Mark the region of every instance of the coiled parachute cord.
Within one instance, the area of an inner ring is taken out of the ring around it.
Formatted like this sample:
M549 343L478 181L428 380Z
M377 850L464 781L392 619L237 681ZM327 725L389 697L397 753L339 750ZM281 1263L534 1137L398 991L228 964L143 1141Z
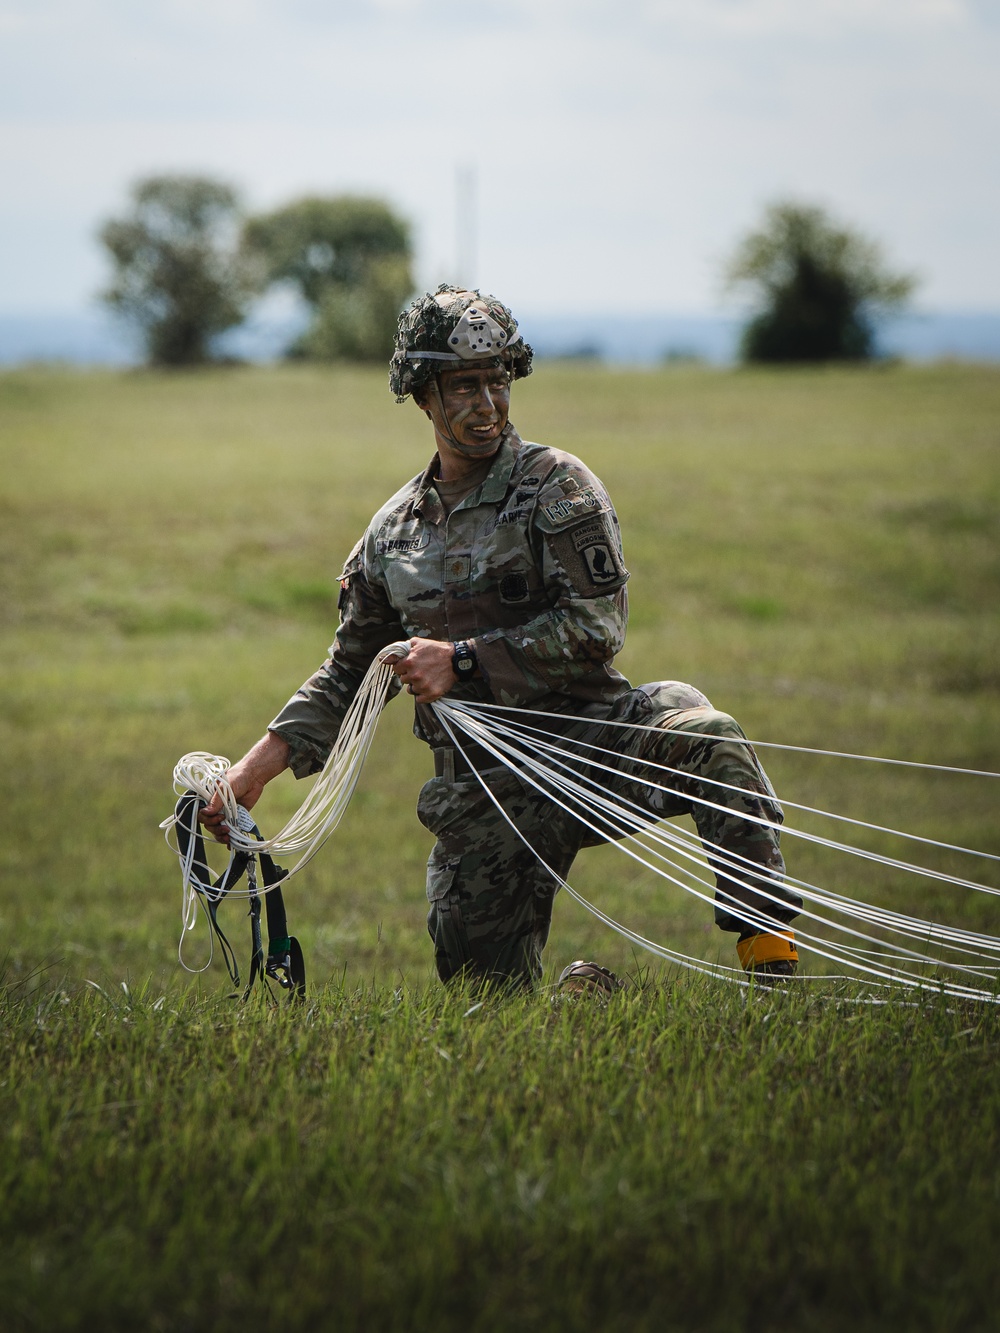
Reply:
M304 994L304 967L297 941L271 922L273 900L278 923L285 918L280 887L309 862L339 824L355 790L382 710L394 684L391 663L408 655L409 642L397 642L384 649L372 665L344 719L336 743L303 804L274 839L263 838L248 811L238 804L226 776L231 764L225 757L202 751L188 753L174 766L173 785L178 798L174 813L160 824L168 844L178 856L182 881L181 932L177 957L186 971L203 972L212 964L216 937L234 985L241 984L233 950L217 923L217 906L224 896L249 899L253 935L250 986L258 975L273 976L294 993ZM229 832L230 854L226 868L214 883L207 863L205 845L197 818L199 809L210 802L218 791ZM203 967L189 967L184 958L184 941L197 923L199 904L204 904L210 924L210 953ZM259 936L260 895L267 899L271 943L265 960ZM289 871L275 866L273 857L299 854ZM261 864L263 884L257 883L253 868L256 860ZM246 889L236 888L244 873L249 873Z

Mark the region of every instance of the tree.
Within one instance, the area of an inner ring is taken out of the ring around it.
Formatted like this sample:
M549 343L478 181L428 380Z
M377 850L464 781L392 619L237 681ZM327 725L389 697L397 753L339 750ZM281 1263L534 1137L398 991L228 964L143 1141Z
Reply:
M727 268L727 286L755 292L758 308L743 332L741 349L744 360L760 362L810 362L869 359L874 353L873 319L905 303L915 284L913 277L887 271L877 244L848 229L837 226L821 209L781 202L768 208L763 226L745 238Z
M132 210L124 217L106 222L98 235L114 261L115 277L101 299L142 330L149 362L155 365L194 365L210 359L212 338L242 321L259 284L238 245L240 209L237 193L228 185L199 176L165 175L141 179L131 189Z
M410 225L378 199L352 196L303 198L269 214L248 219L242 238L246 251L261 263L270 281L290 283L312 310L312 324L291 348L291 354L319 359L383 360L391 353L398 314L412 290Z

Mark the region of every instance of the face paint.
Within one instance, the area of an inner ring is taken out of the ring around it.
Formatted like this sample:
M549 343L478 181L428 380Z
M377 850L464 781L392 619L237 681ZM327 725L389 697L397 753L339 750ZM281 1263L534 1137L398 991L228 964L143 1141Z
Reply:
M496 452L507 424L509 408L509 381L503 368L492 367L445 372L436 380L429 401L438 439L439 453L458 457L467 461L477 461L490 457Z

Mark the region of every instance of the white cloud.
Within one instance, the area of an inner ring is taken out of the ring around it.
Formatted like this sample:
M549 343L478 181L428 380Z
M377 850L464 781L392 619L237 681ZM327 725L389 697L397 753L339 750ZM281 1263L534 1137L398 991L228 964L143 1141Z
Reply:
M962 25L971 19L966 0L707 0L706 4L691 0L649 0L643 9L648 16L673 23L681 22L713 30L739 34L827 36L832 32L876 30L911 31L921 28Z
M129 180L159 170L204 170L241 184L256 208L308 191L362 190L386 195L416 221L421 271L428 281L446 271L455 253L455 165L470 162L478 167L480 280L536 307L707 308L715 301L719 261L769 198L787 195L819 200L880 238L897 262L929 275L924 299L943 305L1000 305L994 237L1000 233L1000 175L994 162L1000 117L1000 30L972 0L633 0L509 0L507 7L443 7L435 0L155 0L39 0L0 6L0 179L5 183L0 232L0 309L77 302L97 282L101 261L92 237L98 220L121 206ZM470 82L486 91L470 103Z

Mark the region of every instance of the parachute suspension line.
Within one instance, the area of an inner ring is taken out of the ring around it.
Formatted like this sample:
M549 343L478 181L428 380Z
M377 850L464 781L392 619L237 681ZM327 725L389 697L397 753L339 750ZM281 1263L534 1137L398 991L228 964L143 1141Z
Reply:
M993 895L1000 895L1000 890L966 879L827 838L749 814L741 814L743 820L771 830L907 872ZM444 704L451 716L466 715L468 734L478 740L480 734L518 738L517 729L492 722L485 727L467 704ZM619 760L683 777L680 770L648 760L640 760L606 751L573 738L566 738L569 743L612 755ZM811 807L798 806L790 802L780 802L815 814L846 821L876 831L889 833L903 838L916 837L901 831L853 820ZM920 837L916 840L944 849L957 851L989 860L1000 860L996 855ZM686 792L683 799L723 813L729 813L728 806ZM629 781L671 795L679 795L675 790L633 774ZM532 748L551 754L566 754L559 744L531 738ZM699 776L699 783L735 791L743 789L716 779ZM588 759L587 766L620 777L622 770ZM440 711L443 705L439 703L434 706ZM658 730L646 726L645 731ZM686 738L694 733L684 732ZM519 758L523 752L515 751ZM552 735L541 731L540 735Z
M1000 779L1000 771L983 770L845 752L734 737L726 737L728 741L756 748L767 748L820 756L837 758L978 777ZM488 703L481 701L456 704L449 701L447 707L459 707L478 712L496 711L505 714L522 714L536 719L547 718L565 723L569 715ZM647 724L626 722L607 719L595 719L599 726L644 731L652 730ZM685 731L685 736L714 740L720 739L715 734Z
M678 963L692 970L711 975L717 975L720 971L733 973L733 979L745 985L750 984L742 970L710 964L649 940L616 920L591 903L549 865L506 814L496 797L479 773L473 770L480 784L492 803L500 812L526 847L535 855L543 867L566 893L604 924L631 942L665 960ZM449 723L449 718L440 711L438 715L443 727L460 753L465 754L464 748ZM492 747L487 741L484 746L503 762L500 752L494 752ZM536 783L531 783L539 790Z
M711 904L713 900L710 895L700 891L650 862L628 847L621 844L620 839L625 839L634 842L646 851L650 850L628 831L628 825L616 825L606 812L621 814L622 810L610 801L602 800L593 804L604 807L604 813L599 816L604 827L600 828L587 818L585 813L581 813L580 808L572 809L556 797L551 790L542 786L523 770L519 770L522 780L526 780L548 799L578 819L599 836L608 839L608 830L611 829L611 840L617 843L620 850L651 870L705 902ZM747 918L749 924L763 930L779 928L781 923L761 910L750 907L740 903L741 914ZM511 747L499 742L499 749L493 746L483 737L483 733L476 731L473 738L494 754L498 759L505 760L505 754L512 755ZM729 876L740 887L746 888L760 898L766 899L777 904L780 900L757 886L751 886L739 878L738 874ZM656 832L649 827L648 817L632 820L633 831L640 831L651 839L656 839ZM800 930L796 933L798 941L807 940L814 941L813 951L836 960L835 956L824 950L816 938ZM541 766L529 762L528 767L551 779L552 773ZM570 782L565 782L561 784L563 791L572 791L577 784ZM660 859L665 861L674 868L684 872L684 868L660 855ZM691 875L695 882L704 885L705 881ZM584 901L579 894L573 891L572 896L580 901ZM893 979L903 979L898 971L893 974ZM872 968L862 968L862 970L872 972ZM526 842L519 830L517 835ZM517 758L524 759L523 755L518 754ZM560 878L560 883L565 885L565 881ZM874 975L885 975L879 971ZM914 981L920 981L915 976Z
M709 904L714 898L621 843L629 841L704 887L712 887L683 866L647 845L647 841L677 848L683 841L676 833L651 826L649 812L622 798L608 799L600 784L555 757L560 747L531 737L531 747L550 756L548 764L510 742L511 729L491 718L485 723L474 706L444 702L434 705L438 716L458 750L465 753L450 722L504 765L516 771L520 778L603 839L614 841L625 854ZM995 1000L995 992L936 977L932 980L902 963L942 968L983 979L996 980L993 967L971 967L955 962L951 963L875 937L806 909L801 915L880 948L874 949L836 944L796 927L797 942L820 956L878 981L969 998ZM1000 950L1000 939L954 930L879 909L802 885L804 896L818 905L901 934L940 941L944 947L971 954L983 961L983 948L990 955ZM742 866L752 863L713 847L712 858L734 884L760 899L782 906L781 900L756 881L750 884L742 876ZM623 936L647 949L651 944L595 909L560 876L553 876L575 899ZM781 929L782 923L768 913L740 902L740 911L749 924L763 930ZM530 846L478 774L481 785L524 843ZM810 835L810 839L841 850L863 855L858 849ZM655 945L650 951L682 963L684 956ZM672 794L671 789L631 775L629 781ZM926 871L888 858L871 857L920 874ZM897 961L892 969L874 965L883 952ZM688 799L713 808L724 809L713 802L684 793ZM588 761L588 766L621 776L621 771ZM747 815L752 822L777 830L781 826ZM682 849L681 855L704 866L703 860ZM595 791L591 792L580 783L581 776ZM700 963L697 970L717 970ZM559 775L559 767L574 777Z
M884 833L907 840L992 861L1000 862L1000 854L989 853L915 834L795 802L782 797L780 801L781 806L877 832ZM502 735L517 736L550 753L566 753L562 746L553 742L551 731L521 723L508 723L502 730ZM615 754L617 760L678 776L683 776L682 770L650 760L639 760L632 756ZM575 746L600 754L613 753L601 747L575 737L561 737L563 744ZM725 790L743 790L736 786L717 779L700 776L699 782ZM950 882L956 883L1000 896L1000 890L962 879L953 878ZM448 702L446 708L464 711L471 717L476 717L479 705ZM718 740L720 737L709 734L686 731L674 735ZM944 769L929 765L918 765L918 767L933 768L939 771L970 773L974 770ZM737 737L725 737L727 743L742 744L752 744ZM642 730L668 734L661 729L642 726ZM890 760L885 762L908 764L908 761ZM805 751L810 753L833 754L837 752ZM561 715L539 714L538 716L556 717ZM978 773L979 776L995 776L988 773ZM620 772L602 765L609 772ZM501 726L494 726L494 730L499 734ZM627 724L638 729L640 724ZM591 763L590 767L598 767L597 763ZM602 726L604 722L596 724Z
M571 898L597 919L628 941L664 960L675 963L691 971L724 979L746 988L752 985L759 990L773 989L765 979L756 978L751 982L744 970L720 963L711 964L652 941L618 921L592 903L551 867L510 820L481 775L476 771L475 776L491 801L554 880ZM836 980L857 979L855 972L844 977L796 978L797 982L809 980L828 982ZM442 724L460 752L464 754L464 750L445 718L441 718ZM880 989L897 980L895 974L887 974L889 981L884 982L871 978L871 984ZM684 888L688 886L668 875L662 876ZM713 901L698 893L707 902ZM934 985L933 990L938 991L939 987Z
M883 909L875 908L840 895L827 893L806 882L786 876L785 881L819 904L862 920L866 920L917 938L933 937L954 951L978 955L982 948L1000 952L1000 941L989 936L952 929ZM699 841L697 835L683 829L666 826L658 828L650 825L649 814L644 808L620 796L613 801L608 800L600 783L555 757L559 752L558 747L546 746L552 753L551 763L592 788L596 795L590 798L593 807L604 811L604 821L611 830L614 839L626 832L607 816L632 811L639 817L631 821L635 831L651 841L679 849L680 855L704 868L704 857L686 850L690 843ZM745 867L753 871L754 863L742 855L715 848L712 854L715 863L738 877ZM530 755L504 746L497 756L505 759L508 754L531 766ZM544 778L555 779L555 773L536 763L533 768ZM672 790L634 777L630 781L668 792ZM572 794L581 790L575 784L563 784L563 790ZM483 733L477 730L474 735L479 743L483 743ZM667 860L662 854L646 847L655 856ZM963 949L959 942L979 947ZM591 765L612 773L605 765ZM778 903L779 899L765 893L760 893ZM924 960L926 956L913 954Z

